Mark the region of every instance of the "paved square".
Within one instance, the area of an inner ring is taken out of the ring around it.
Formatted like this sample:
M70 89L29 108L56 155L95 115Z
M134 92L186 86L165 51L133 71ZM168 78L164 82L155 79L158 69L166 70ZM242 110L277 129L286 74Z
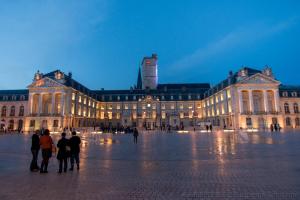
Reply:
M75 171L64 174L57 174L58 163L54 156L50 161L49 174L29 173L29 164L31 160L30 145L30 135L0 135L0 200L17 199L29 200L36 199L136 199L268 199L300 199L300 133L293 132L281 133L232 133L216 132L214 133L197 133L183 134L167 133L163 134L159 133L141 134L137 145L133 144L133 135L95 135L89 134L81 135L83 142L81 154L81 168L79 172ZM58 137L53 136L56 143Z

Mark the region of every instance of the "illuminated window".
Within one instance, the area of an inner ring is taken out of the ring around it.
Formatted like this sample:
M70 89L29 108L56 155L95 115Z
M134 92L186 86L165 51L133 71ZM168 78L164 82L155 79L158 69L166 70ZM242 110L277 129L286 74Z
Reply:
M135 104L133 104L133 109L137 109L137 105Z
M185 108L184 107L182 103L181 103L179 107L181 109Z
M156 117L156 111L153 111L152 114L152 118L155 119Z
M162 119L165 119L166 118L166 114L165 111L162 111Z
M78 113L76 114L81 115L81 106L79 104L78 109Z
M156 104L154 104L156 103L152 104L152 109L156 109Z
M124 107L127 111L128 108L128 104L125 104Z
M119 110L121 106L119 105L121 104L117 104L116 108Z
M82 97L80 95L78 98L78 102L81 103L82 101Z
M75 104L73 102L71 105L71 114L73 114L74 116L75 110Z
M180 114L180 118L184 118L184 113L182 111Z
M227 98L231 98L231 93L229 89L227 91Z
M74 94L76 93L72 93L72 100L75 100L76 95Z
M171 106L171 109L175 109L175 108L174 104L171 104L170 108Z
M161 109L165 109L165 104L161 104Z

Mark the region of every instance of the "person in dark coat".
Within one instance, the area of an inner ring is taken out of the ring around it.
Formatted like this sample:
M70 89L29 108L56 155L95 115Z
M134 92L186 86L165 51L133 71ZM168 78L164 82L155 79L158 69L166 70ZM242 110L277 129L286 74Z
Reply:
M32 160L30 166L30 170L33 171L39 171L39 167L37 163L38 159L38 155L40 148L40 147L39 130L36 130L34 134L32 136L32 143L31 148L32 156Z
M71 149L70 156L71 166L70 171L73 171L74 165L74 159L76 162L77 166L77 170L79 170L79 159L80 147L81 141L80 137L76 136L76 131L73 131L72 134L72 136L69 140L70 147Z
M66 133L63 132L61 135L62 138L58 141L57 146L59 148L57 156L57 158L59 161L59 173L62 173L63 164L64 166L64 172L68 171L67 170L69 149L70 148L69 144L69 140L67 139L66 138Z
M137 144L137 139L139 134L137 128L134 128L133 137L134 135L134 143Z

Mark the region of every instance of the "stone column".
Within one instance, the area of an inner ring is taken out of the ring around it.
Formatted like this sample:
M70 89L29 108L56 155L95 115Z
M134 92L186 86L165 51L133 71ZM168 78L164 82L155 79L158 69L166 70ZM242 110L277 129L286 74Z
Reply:
M52 95L52 99L50 100L52 100L52 104L51 109L52 109L51 113L52 115L55 114L55 94L53 91Z
M34 93L29 93L29 111L31 115L33 112L33 102L34 98L32 97L34 97Z
M38 109L38 114L40 115L42 113L43 105L42 106L43 102L43 95L41 92L39 95L39 102L38 106L39 104Z
M268 101L267 91L265 90L263 91L264 105L264 110L267 114L269 112Z
M61 115L64 115L64 110L65 104L64 106L65 102L65 98L64 100L65 93L61 93Z
M240 113L243 113L243 106L242 93L239 89L238 91L239 105L239 109Z
M275 102L274 100L275 104L275 111L277 112L281 111L279 109L280 105L279 107L280 102L279 97L279 93L278 89L274 90L273 89L274 94L274 98Z
M252 90L250 90L248 91L249 97L249 102L250 112L252 112L253 114L254 110L253 97Z

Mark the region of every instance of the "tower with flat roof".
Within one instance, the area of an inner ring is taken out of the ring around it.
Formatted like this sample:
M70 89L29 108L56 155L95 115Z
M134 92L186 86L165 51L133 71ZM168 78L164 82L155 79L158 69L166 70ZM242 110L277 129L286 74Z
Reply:
M157 63L158 59L156 54L152 54L152 56L150 57L144 57L142 63L142 88L145 89L155 89L157 88L158 80L157 67Z

